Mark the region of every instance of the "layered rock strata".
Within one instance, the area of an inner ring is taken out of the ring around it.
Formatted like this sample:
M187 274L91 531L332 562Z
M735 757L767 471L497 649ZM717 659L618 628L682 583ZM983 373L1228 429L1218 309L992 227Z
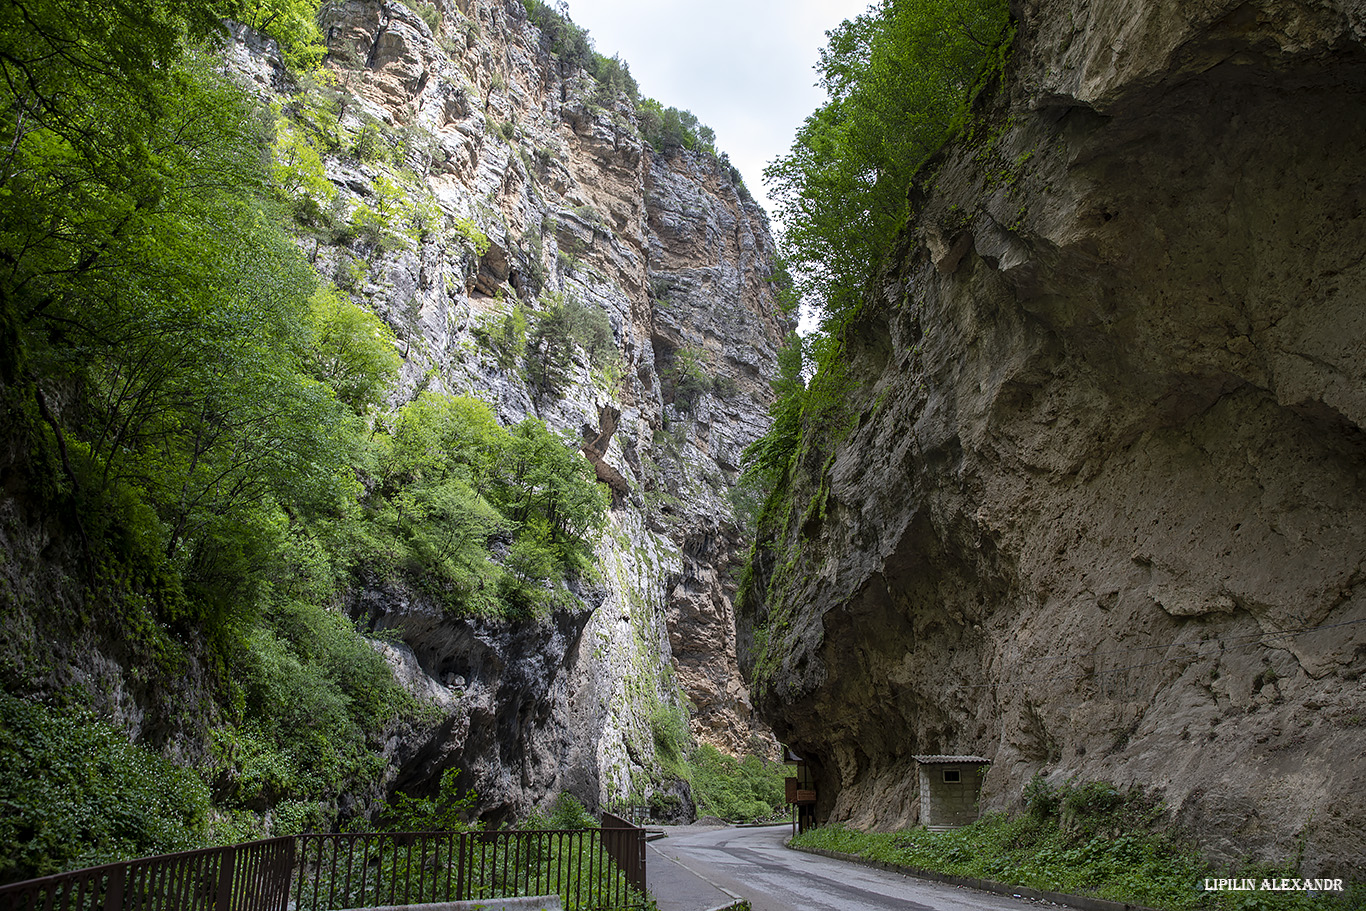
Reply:
M405 168L419 178L408 204L435 207L430 229L412 243L374 244L360 238L311 246L315 266L384 318L400 342L404 360L396 404L425 390L482 396L508 425L530 415L575 438L613 496L613 509L596 555L600 576L575 593L583 609L523 624L448 616L417 593L361 580L348 598L353 615L404 644L390 654L411 684L448 707L444 733L403 754L392 783L414 794L432 793L444 768L462 769L462 785L479 792L481 815L495 821L519 816L563 790L591 804L642 796L660 782L652 717L672 705L687 709L695 736L735 752L770 734L755 724L735 658L732 575L740 540L726 492L738 476L741 451L764 430L777 349L789 330L770 283L774 252L766 217L723 160L685 150L657 151L641 138L632 103L559 58L516 0L466 0L439 8L439 29L400 3L351 0L326 8L327 66L345 98L337 125L349 137L373 128L383 144L380 156L324 155L339 213L382 202L382 182ZM523 362L490 344L517 307L532 328L551 294L606 313L616 354L604 367L578 348L561 387L552 394L528 382ZM283 73L269 43L238 29L234 63L266 98L290 108L310 98ZM680 395L683 360L724 381Z
M1031 0L1011 4L1019 32L999 91L978 109L979 126L941 153L913 193L913 224L879 282L879 295L850 335L851 371L861 382L849 437L808 457L794 488L792 522L761 549L759 583L740 623L760 667L761 707L779 735L817 766L821 816L887 829L917 821L916 753L976 753L992 758L982 808L1015 808L1030 777L1100 779L1159 793L1177 822L1218 858L1287 859L1303 848L1304 868L1341 876L1366 867L1366 549L1366 21L1360 4L1262 2L1137 3Z

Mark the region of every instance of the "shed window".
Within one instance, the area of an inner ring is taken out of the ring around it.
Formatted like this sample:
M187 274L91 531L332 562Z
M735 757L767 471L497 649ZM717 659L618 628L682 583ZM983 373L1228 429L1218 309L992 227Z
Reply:
M956 783L960 782L960 771L957 769L945 769L943 772L943 781L947 783Z

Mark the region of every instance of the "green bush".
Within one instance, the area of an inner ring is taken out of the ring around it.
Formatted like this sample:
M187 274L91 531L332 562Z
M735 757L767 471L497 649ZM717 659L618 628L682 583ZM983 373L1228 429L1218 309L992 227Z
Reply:
M695 410L703 395L715 391L716 385L711 376L710 368L701 349L686 345L675 350L668 367L664 370L662 378L675 406L682 412L690 414Z
M1060 806L1061 798L1059 791L1047 782L1042 772L1036 772L1023 790L1023 796L1026 807L1030 814L1039 819L1047 819L1056 815Z
M654 99L642 98L637 106L637 116L642 137L658 152L668 155L682 149L716 155L714 132L689 111L664 106Z
M591 367L601 368L619 358L610 321L605 311L582 303L577 297L560 293L542 297L534 328L529 334L525 362L529 382L543 395L558 395L569 379L575 347L583 349Z
M200 846L206 834L207 786L194 774L133 743L120 731L77 708L59 710L0 694L0 845L0 882L10 882L123 859L185 850Z
M496 317L475 327L474 333L493 354L500 365L507 370L515 367L525 356L528 344L528 324L526 311L522 304L518 303L500 319Z
M470 823L470 814L478 796L473 792L459 793L458 785L459 769L448 769L442 775L437 796L429 798L414 798L400 792L394 794L380 818L380 831L396 832L466 831L476 827Z
M702 744L690 757L692 793L700 814L712 815L732 821L750 821L770 817L781 810L784 800L784 780L788 772L785 765L749 755L741 761L726 755L710 745Z
M1050 787L1037 775L1026 788L1029 813L1012 819L1003 814L990 815L960 829L936 834L919 828L897 833L863 833L835 825L812 830L793 838L793 845L817 847L919 869L1037 889L1087 895L1173 911L1212 909L1220 911L1345 911L1362 907L1362 890L1335 897L1331 893L1203 892L1205 877L1252 876L1295 877L1294 862L1279 867L1220 872L1202 859L1197 851L1158 824L1164 808L1139 790L1121 792L1105 781Z
M218 769L217 801L225 810L248 809L260 812L290 801L314 802L333 799L340 790L375 778L383 764L374 746L385 725L402 715L415 716L420 707L397 683L385 661L342 615L311 603L289 600L270 609L262 624L249 632L232 663L234 681L239 689L242 714L238 723L213 732Z
M535 811L519 824L518 828L526 830L580 830L598 828L599 822L576 797L566 792L558 794L552 804L549 812Z

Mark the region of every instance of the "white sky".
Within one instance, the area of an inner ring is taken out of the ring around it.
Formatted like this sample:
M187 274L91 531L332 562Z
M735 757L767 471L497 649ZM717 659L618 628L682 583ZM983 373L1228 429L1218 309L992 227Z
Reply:
M872 0L567 0L570 19L589 31L599 54L620 56L629 66L643 94L669 106L690 111L717 133L716 145L739 168L752 194L774 215L761 175L765 164L788 151L798 126L825 100L814 67L827 40L824 32L865 11Z

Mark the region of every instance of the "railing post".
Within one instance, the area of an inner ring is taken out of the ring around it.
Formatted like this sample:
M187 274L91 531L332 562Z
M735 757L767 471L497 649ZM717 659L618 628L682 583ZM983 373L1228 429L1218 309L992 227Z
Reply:
M468 833L460 833L458 837L458 854L456 884L455 894L452 899L456 901L463 901L469 899L465 891L466 887L465 867L466 863L466 847L468 839Z
M225 848L221 853L217 889L217 898L214 911L230 911L232 903L232 891L235 868L236 848Z
M107 890L105 896L104 911L122 911L127 864L120 864L110 869Z

